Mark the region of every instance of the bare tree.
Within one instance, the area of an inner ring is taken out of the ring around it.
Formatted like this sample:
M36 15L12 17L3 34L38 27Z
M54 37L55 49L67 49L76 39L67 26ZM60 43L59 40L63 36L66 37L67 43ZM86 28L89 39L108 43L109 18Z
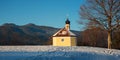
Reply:
M92 22L93 25L97 27L101 27L101 28L106 30L108 35L108 49L111 49L111 45L112 45L111 39L112 31L117 28L118 28L118 27L120 24L120 0L86 0L87 3L81 6L80 9L81 9L80 12L81 17L84 18L84 19L90 21L88 22Z
M106 41L107 35L106 31L101 29L102 28L96 27L92 27L91 29L87 29L83 31L81 35L82 35L82 39L81 40L83 44L83 45L92 46L106 47Z

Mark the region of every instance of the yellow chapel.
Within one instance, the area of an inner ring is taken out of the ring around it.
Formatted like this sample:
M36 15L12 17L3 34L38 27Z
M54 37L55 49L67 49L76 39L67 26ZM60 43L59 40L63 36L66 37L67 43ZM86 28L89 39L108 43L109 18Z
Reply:
M77 42L76 39L76 35L70 31L70 22L68 18L67 19L65 22L65 27L61 29L53 35L53 46L76 46Z

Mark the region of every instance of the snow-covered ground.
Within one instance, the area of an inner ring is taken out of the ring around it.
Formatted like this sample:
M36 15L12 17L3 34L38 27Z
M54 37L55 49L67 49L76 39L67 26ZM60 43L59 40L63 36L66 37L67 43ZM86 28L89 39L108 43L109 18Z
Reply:
M0 60L11 60L9 59L14 60L120 60L120 50L117 50L113 49L109 50L105 48L90 47L84 46L80 46L66 47L62 47L46 46L0 46Z

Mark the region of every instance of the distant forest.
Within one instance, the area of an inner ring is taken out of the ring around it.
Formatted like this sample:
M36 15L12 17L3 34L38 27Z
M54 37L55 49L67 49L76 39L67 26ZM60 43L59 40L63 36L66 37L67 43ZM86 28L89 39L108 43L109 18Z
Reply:
M58 31L59 29L60 28L55 28L47 26L40 26L33 24L32 23L21 26L16 25L12 23L5 23L7 24L2 24L4 25L0 26L0 45L3 45L1 46L6 45L52 45L52 35ZM73 30L71 31L77 35L77 45L80 46L88 46L101 47L105 47L106 49L107 45L107 33L106 31L101 29L97 27L93 27L95 28L86 29L83 31L75 31ZM113 35L112 36L112 48L120 49L120 30L116 30L111 34L115 34Z
M82 32L82 39L83 41L82 43L85 45L97 46L102 46L106 47L106 44L108 49L115 48L120 48L120 0L86 0L86 3L80 6L80 12L79 12L81 20L86 21L83 23L87 24L84 26L86 26L86 30ZM85 42L87 43L84 44L83 42Z
M107 49L107 32L106 31L101 29L102 28L94 27L94 28L83 30L85 31L82 31L80 35L82 36L78 37L78 40L81 40L79 41L78 42L78 45L88 46L92 46L97 47L95 46L100 47L106 47ZM116 31L112 32L112 48L120 49L120 30L114 30Z

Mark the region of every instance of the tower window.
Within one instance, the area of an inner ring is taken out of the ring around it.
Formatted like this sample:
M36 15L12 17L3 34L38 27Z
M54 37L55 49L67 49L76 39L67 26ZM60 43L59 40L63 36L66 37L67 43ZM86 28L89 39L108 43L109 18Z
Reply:
M62 42L64 42L64 39L61 39Z

